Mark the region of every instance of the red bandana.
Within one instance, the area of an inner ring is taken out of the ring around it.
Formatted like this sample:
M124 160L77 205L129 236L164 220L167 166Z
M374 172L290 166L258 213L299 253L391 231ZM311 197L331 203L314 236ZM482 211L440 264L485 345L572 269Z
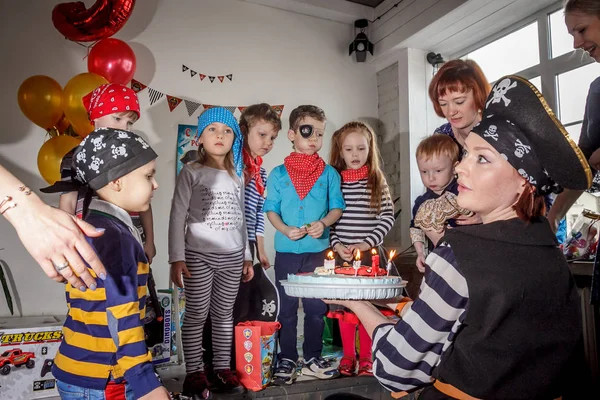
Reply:
M317 154L311 155L307 155L295 152L293 152L284 159L284 165L289 175L298 195L301 200L305 198L325 169L325 161Z
M140 107L136 93L131 89L123 85L117 84L105 84L98 87L93 91L82 98L83 103L88 113L90 120L93 121L98 118L115 113L132 111L136 113L139 119L140 113Z
M369 172L368 166L366 164L358 169L348 169L341 171L342 182L353 182L368 178Z
M245 164L244 175L246 184L250 184L251 181L254 180L258 191L261 196L263 196L265 189L261 174L260 175L261 166L263 161L261 157L257 155L256 159L253 159L250 153L244 148L242 151L244 166Z

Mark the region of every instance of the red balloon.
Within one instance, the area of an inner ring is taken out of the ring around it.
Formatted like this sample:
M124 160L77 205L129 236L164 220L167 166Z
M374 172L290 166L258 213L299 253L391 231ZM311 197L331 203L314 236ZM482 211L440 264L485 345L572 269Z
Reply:
M107 38L100 41L92 47L88 57L88 71L102 76L111 83L122 84L126 84L131 81L136 69L136 58L134 52L128 44L118 39L112 38Z
M131 14L136 0L98 0L88 10L82 1L66 3L62 3L55 6L52 13L52 20L55 28L69 40L80 42L96 41L102 39L112 36L124 26Z

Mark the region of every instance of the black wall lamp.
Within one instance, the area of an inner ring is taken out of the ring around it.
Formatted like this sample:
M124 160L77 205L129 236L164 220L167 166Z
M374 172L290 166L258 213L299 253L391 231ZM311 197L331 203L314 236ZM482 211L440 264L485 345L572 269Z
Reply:
M370 52L372 56L373 54L374 45L369 40L366 33L368 25L368 19L360 19L356 20L354 24L355 30L358 29L359 31L354 40L349 46L349 55L355 52L356 62L366 62L367 52Z
M433 67L433 74L435 75L439 69L439 65L446 63L440 53L429 52L426 57L428 63L432 65Z

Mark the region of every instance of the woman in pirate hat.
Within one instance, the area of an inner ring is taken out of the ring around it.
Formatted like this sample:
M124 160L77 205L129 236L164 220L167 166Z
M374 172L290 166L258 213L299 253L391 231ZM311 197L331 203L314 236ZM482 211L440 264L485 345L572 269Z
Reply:
M382 385L393 391L409 391L428 384L418 399L558 399L573 382L567 376L579 355L582 332L579 297L566 261L558 247L556 239L544 215L544 195L566 189L586 189L591 183L590 168L580 150L571 140L536 88L526 80L516 76L507 76L498 80L486 102L482 120L466 138L463 159L456 169L459 186L458 204L481 215L483 224L455 228L446 232L441 244L427 259L428 268L418 300L403 304L400 321L393 325L368 302L342 302L357 314L373 338L374 373Z

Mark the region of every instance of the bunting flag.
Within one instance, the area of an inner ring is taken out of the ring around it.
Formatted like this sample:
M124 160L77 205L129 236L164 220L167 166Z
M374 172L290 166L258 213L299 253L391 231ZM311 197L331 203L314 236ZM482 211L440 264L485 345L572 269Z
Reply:
M227 109L229 111L233 114L235 111L237 107L238 106L223 106L223 108Z
M284 105L272 105L272 107L277 113L280 118L281 118L282 113L284 108Z
M182 102L182 99L180 98L168 95L166 95L168 104L171 112Z
M201 105L200 103L188 100L184 100L188 114L191 117L194 113Z
M215 107L215 105L205 104L203 104L203 106L205 110L211 108Z
M138 81L134 79L132 79L131 82L131 89L136 93L137 93L146 88L147 86Z
M159 100L164 96L164 93L158 91L152 88L150 88L148 87L150 103L150 105L152 105Z
M245 108L248 108L245 106L238 106L239 111L242 112L243 112Z
M201 81L203 81L207 76L209 77L211 84L217 77L221 83L223 83L225 78L226 78L230 81L234 80L233 79L233 74L220 75L214 76L210 76L206 75L208 74L200 73L183 64L182 65L182 72L185 72L184 73L189 70L192 78L196 75L199 75Z

